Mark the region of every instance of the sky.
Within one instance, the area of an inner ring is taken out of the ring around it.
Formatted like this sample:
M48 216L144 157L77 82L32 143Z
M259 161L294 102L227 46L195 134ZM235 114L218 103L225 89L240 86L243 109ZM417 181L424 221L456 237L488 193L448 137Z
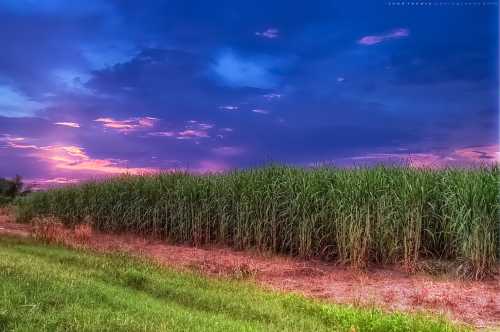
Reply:
M451 166L498 161L498 93L498 2L427 1L421 4L379 1L223 1L43 0L1 0L0 5L0 177L13 177L16 173L38 184L57 184L125 173L138 174L179 169L202 173L261 166L271 162L302 166L327 165L347 166L402 162L417 167Z

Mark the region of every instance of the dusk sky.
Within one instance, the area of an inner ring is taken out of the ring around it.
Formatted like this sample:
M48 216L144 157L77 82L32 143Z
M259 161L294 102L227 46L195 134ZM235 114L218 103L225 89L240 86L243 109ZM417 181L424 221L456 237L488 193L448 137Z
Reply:
M452 2L409 5L380 1L129 1L1 0L0 5L0 178L21 174L26 180L41 183L60 183L127 172L138 173L160 170L185 169L195 172L217 171L258 166L271 162L307 166L324 163L344 166L405 160L414 166L460 165L498 160L498 4L494 2Z

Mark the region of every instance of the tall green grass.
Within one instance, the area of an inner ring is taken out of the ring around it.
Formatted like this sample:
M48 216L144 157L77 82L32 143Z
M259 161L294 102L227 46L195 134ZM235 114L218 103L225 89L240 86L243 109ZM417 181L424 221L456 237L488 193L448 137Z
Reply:
M105 231L129 231L160 236L175 242L201 245L214 243L228 245L238 249L256 248L260 250L302 257L315 257L334 260L357 267L363 267L371 262L386 264L398 263L413 271L421 258L438 258L459 261L465 274L473 278L481 278L494 271L499 245L498 213L499 209L499 167L487 167L468 169L415 169L404 167L383 167L347 169L320 168L316 169L271 166L264 168L201 176L179 173L162 174L151 176L125 176L36 193L17 201L19 221L28 221L37 216L56 216L68 225L75 225L89 219L97 229Z

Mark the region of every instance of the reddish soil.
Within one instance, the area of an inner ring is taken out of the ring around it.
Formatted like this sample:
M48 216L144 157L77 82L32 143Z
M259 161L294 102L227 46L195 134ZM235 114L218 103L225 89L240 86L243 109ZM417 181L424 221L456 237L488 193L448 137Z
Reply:
M225 248L198 248L168 244L163 241L148 239L133 235L104 234L92 231L84 236L69 236L66 245L79 246L105 251L124 251L149 257L163 264L182 269L196 270L211 276L240 278L251 277L259 284L279 290L295 292L337 303L348 303L358 305L378 306L388 310L423 311L443 314L451 319L480 328L500 327L500 277L486 281L463 281L425 275L409 275L396 269L383 268L372 268L365 271L354 271L350 269L319 261L311 260L306 261L292 258L276 256L265 256L250 252L240 252ZM12 218L0 212L0 234L30 237L32 233L32 226L13 223ZM67 236L69 230L63 230Z

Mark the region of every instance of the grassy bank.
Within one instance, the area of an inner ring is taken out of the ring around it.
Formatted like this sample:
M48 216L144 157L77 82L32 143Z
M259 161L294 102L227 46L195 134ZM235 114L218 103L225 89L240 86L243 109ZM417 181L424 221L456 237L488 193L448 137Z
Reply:
M414 269L422 257L455 260L465 275L479 279L493 270L496 261L499 245L498 215L499 211L499 171L498 167L475 169L453 169L437 170L381 167L361 169L320 169L308 170L286 167L268 167L220 175L198 176L186 174L166 174L151 176L127 176L33 194L17 201L19 221L27 221L36 216L56 216L69 226L89 220L99 230L140 232L162 236L176 242L198 245L213 243L228 245L238 249L253 248L290 255L307 257L314 256L362 267L370 262L403 264L408 270Z
M457 331L462 330L444 321L406 314L386 314L373 309L358 309L350 307L325 304L295 296L262 291L248 283L240 281L211 280L187 273L179 273L126 257L91 253L38 244L28 240L0 238L0 331L385 331Z

